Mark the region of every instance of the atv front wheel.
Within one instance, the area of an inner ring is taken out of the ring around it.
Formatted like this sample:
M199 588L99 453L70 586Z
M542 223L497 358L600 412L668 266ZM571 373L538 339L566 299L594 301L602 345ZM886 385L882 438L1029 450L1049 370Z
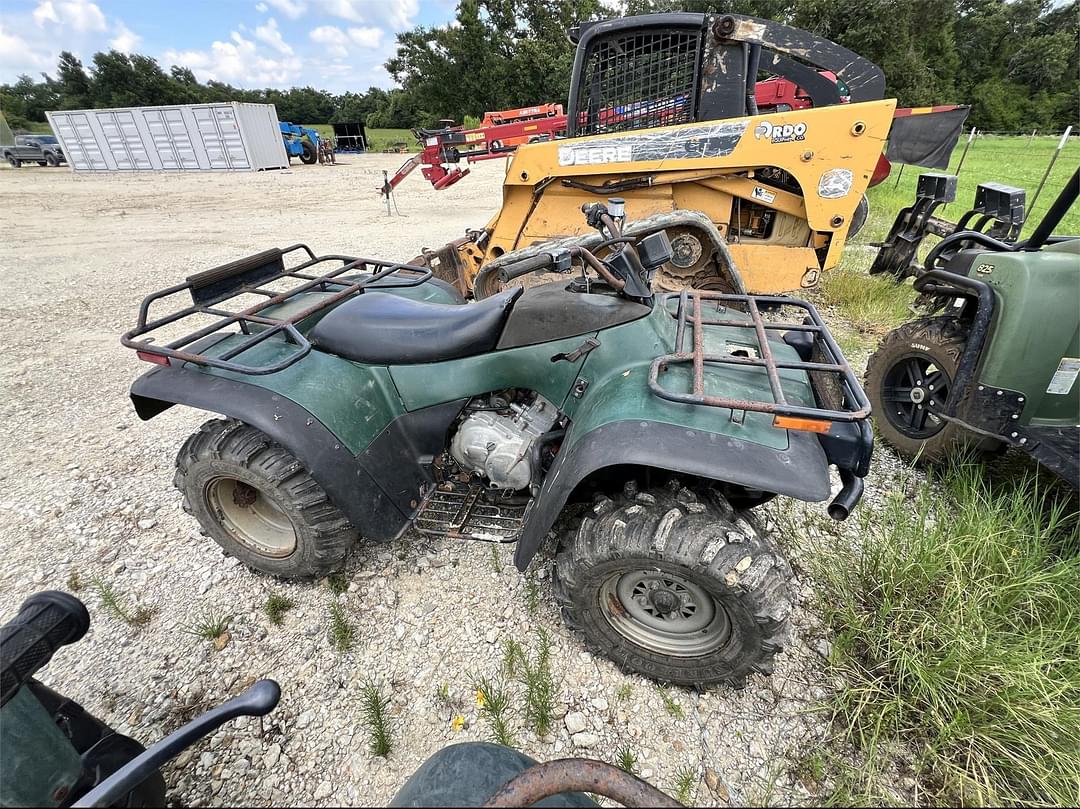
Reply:
M788 586L790 567L750 514L737 512L713 489L700 496L676 482L667 487L638 492L628 489L616 501L603 497L563 539L556 557L553 586L567 625L583 634L586 644L624 668L661 682L697 687L720 683L741 687L750 673L771 673L775 656L784 645L791 602Z
M206 423L184 443L177 457L174 483L183 495L183 508L197 519L204 531L230 554L258 571L284 577L324 576L338 565L356 538L356 531L296 458L257 429L238 421L215 419Z
M983 439L954 422L948 421L938 415L944 409L967 338L966 331L957 318L937 316L921 318L903 325L886 335L868 362L865 381L877 428L882 437L906 459L929 465L944 462L952 455L965 449L990 450L999 444L991 439Z

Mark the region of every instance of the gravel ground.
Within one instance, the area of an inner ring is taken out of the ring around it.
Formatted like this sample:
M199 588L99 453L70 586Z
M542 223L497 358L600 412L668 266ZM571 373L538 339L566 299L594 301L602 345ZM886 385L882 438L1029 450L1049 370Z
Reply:
M282 704L265 722L235 722L188 752L166 770L171 802L187 805L384 805L422 760L448 743L488 738L471 686L476 676L498 672L504 639L514 638L535 649L535 630L543 626L552 638L558 721L550 737L539 739L522 725L523 698L515 693L514 720L521 749L540 760L578 754L611 759L622 745L636 752L640 774L671 793L681 767L695 770L697 804L813 803L815 789L795 774L799 760L827 734L824 716L811 710L831 692L821 656L829 650L807 608L810 584L802 577L791 646L771 678L754 678L744 691L670 692L671 710L655 685L592 656L565 630L551 601L546 558L532 576L540 598L529 600L525 579L512 567L509 549L409 536L394 544L359 546L344 571L348 591L335 596L325 582L285 582L258 575L227 559L182 511L171 481L175 451L206 415L178 407L147 424L139 423L126 396L129 382L147 367L117 344L144 294L211 266L272 246L304 241L318 251L405 259L484 223L498 206L502 165L482 163L458 186L435 194L417 173L397 193L401 216L388 216L375 189L399 156L345 157L342 165L263 174L89 176L35 168L0 171L0 190L8 216L24 223L0 242L0 436L0 540L6 560L0 573L0 616L11 617L25 596L45 588L70 589L77 578L94 621L85 641L60 653L41 678L119 730L147 743L157 739L206 706L224 699L257 677L273 677L283 685ZM370 677L392 698L394 749L386 760L368 753L359 686ZM823 506L770 505L769 517L795 533L787 539L795 568L801 569L800 546L826 523ZM109 583L126 601L154 611L147 625L136 629L107 613L89 583L94 576ZM327 609L335 597L346 609L358 633L353 650L339 654L327 639ZM233 616L227 642L220 648L183 630L208 608ZM271 591L295 601L280 627L271 624L261 608ZM449 701L436 694L446 683Z

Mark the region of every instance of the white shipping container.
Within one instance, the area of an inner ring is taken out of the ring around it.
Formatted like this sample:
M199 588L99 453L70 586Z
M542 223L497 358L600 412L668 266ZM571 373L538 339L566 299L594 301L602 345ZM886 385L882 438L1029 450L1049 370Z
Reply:
M70 166L76 172L161 170L176 171L251 171L285 168L289 165L274 105L230 102L222 103L46 112L49 124L61 144Z

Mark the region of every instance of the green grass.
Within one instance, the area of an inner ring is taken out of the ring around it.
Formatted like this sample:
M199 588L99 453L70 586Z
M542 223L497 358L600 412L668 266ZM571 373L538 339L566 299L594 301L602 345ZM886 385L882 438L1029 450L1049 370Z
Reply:
M329 608L329 619L328 636L334 649L340 652L345 652L352 648L355 642L356 634L355 628L349 620L347 612L344 606L337 602L332 602Z
M476 679L474 685L476 691L480 716L487 721L492 741L507 747L517 747L517 742L511 727L511 694L502 678L481 677Z
M389 713L390 699L383 696L377 683L369 679L363 684L361 697L363 718L369 738L369 750L373 755L386 758L392 750L392 734Z
M694 791L698 782L697 768L683 765L676 771L675 778L675 782L674 797L683 805L690 806L694 796Z
M271 623L276 626L281 625L285 613L290 610L295 606L295 602L290 598L277 593L271 593L267 598L263 608L264 611Z
M129 607L124 596L112 585L96 575L91 580L90 585L97 595L103 608L115 618L135 627L141 627L147 624L156 613L156 609L143 606Z
M665 687L658 688L661 699L668 714L677 720L681 721L686 718L685 712L683 708L672 694L669 688Z
M349 582L343 574L339 573L333 573L326 577L327 585L330 592L336 596L345 593L348 589Z
M620 747L616 750L614 764L621 769L626 772L633 775L637 773L637 769L638 759L636 753L627 745Z
M551 731L554 719L554 703L556 688L551 669L551 641L547 631L540 627L537 631L537 651L535 657L530 656L519 642L513 639L504 639L503 644L503 654L502 673L507 680L517 680L525 689L525 720L538 736L545 736Z
M847 262L839 268L824 275L820 289L821 299L828 305L835 307L844 319L861 332L881 335L912 318L911 307L915 294L909 283L897 284L890 278L868 276L866 270L870 261L866 261L864 265L857 265ZM842 350L854 347L850 345L841 345Z
M399 129L385 128L387 129L367 128L365 129L369 152L381 152L390 148L396 143L405 142L410 152L420 152L420 146L411 130L405 128ZM329 124L306 124L301 125L316 130L321 137L333 138L333 126Z
M954 222L972 205L979 182L994 181L1025 189L1029 208L1023 235L1029 235L1080 162L1080 138L1071 137L1061 153L1033 210L1030 203L1060 138L1038 136L1032 142L1029 136L978 136L972 143L959 174L956 201L937 211L937 215ZM918 174L935 170L906 165L896 188L900 167L894 164L891 176L868 193L872 217L855 241L862 243L881 241L886 235L898 209L912 204ZM1059 233L1080 234L1080 210L1074 205L1059 229ZM952 156L948 173L956 173L967 139L966 134L961 137Z
M233 616L218 612L214 607L208 607L198 614L192 623L182 625L182 630L186 633L210 642L214 641L221 637L227 630Z
M847 353L860 346L868 346L885 333L911 318L910 307L916 297L909 281L897 286L892 280L869 276L867 272L877 251L869 244L884 241L899 209L913 204L918 174L931 170L918 167L894 165L891 176L878 186L869 190L870 214L865 227L846 247L838 268L825 274L818 293L822 302L835 308L856 332L846 334L840 327L841 348ZM1028 137L980 136L973 142L958 178L957 202L938 209L936 216L955 222L969 209L979 182L994 181L1026 189L1030 202L1059 140L1055 137L1036 137L1032 143ZM1029 211L1023 235L1028 235L1048 208L1080 160L1080 139L1071 138L1058 159L1033 211ZM1080 234L1080 209L1074 206L1057 231L1063 234ZM948 172L955 173L967 139L965 134L954 152ZM920 257L924 255L939 239L930 235L924 239Z
M630 700L633 690L631 685L627 683L624 683L616 690L615 695L616 700L625 702Z
M833 662L846 685L833 707L838 726L867 759L866 773L879 769L881 757L899 742L915 755L914 767L929 803L1015 805L1076 804L1080 791L1080 543L1075 503L1044 479L991 479L980 465L959 462L942 477L920 485L914 498L904 496L905 486L899 484L883 511L864 521L858 548L830 542L817 548L812 560L824 617L835 634Z

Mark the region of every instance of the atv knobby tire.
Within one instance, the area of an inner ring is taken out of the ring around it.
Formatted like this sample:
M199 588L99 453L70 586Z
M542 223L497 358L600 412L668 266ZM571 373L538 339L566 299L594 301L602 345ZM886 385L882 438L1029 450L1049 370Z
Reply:
M261 572L284 577L310 577L328 574L339 564L357 538L358 533L296 458L255 427L232 419L208 421L184 443L177 456L174 484L183 496L183 508L197 519L204 531L229 554Z
M943 409L947 392L943 397L940 382L931 392L929 378L917 380L922 407L906 401L899 391L906 390L907 382L901 387L896 384L905 365L931 369L935 377L951 387L967 338L966 329L955 317L931 316L906 323L887 334L868 361L865 384L878 432L903 458L927 465L941 464L957 453L968 451L988 451L999 445L997 441L983 438L954 422L933 418L934 409ZM922 426L910 423L913 417L923 417Z
M775 657L786 641L791 598L787 584L792 572L778 549L749 513L736 513L718 492L710 488L699 495L675 481L667 486L638 492L632 485L614 500L600 495L594 507L561 537L552 583L567 626L581 633L589 649L608 657L623 668L661 682L701 688L721 682L742 688L749 673L771 674Z

